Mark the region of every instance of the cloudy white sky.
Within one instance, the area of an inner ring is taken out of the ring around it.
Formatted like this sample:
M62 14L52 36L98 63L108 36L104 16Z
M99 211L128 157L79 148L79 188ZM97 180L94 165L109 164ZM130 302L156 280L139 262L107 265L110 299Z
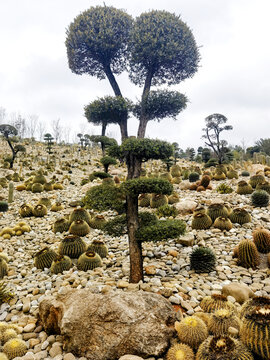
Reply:
M269 16L270 10L270 0L137 0L133 1L121 0L107 0L105 4L124 9L134 17L143 12L154 9L166 10L180 15L192 30L201 53L201 66L194 77L177 86L178 90L186 94L189 99L188 108L180 114L177 121L168 119L159 123L153 122L149 123L146 136L178 142L183 149L203 145L202 132L205 117L213 113L220 113L226 115L229 124L233 125L233 130L223 136L232 144L240 144L243 140L248 147L260 138L270 137L270 48L269 44L270 28ZM96 98L113 93L107 80L100 81L87 75L79 76L72 73L68 67L65 44L66 28L77 15L91 6L103 5L103 1L75 0L0 0L0 42L1 46L0 65L0 107L4 107L8 113L19 112L26 117L30 114L37 114L46 125L46 131L51 131L50 122L59 118L67 133L70 128L70 137L78 132L99 133L101 129L89 125L83 115L83 106ZM119 81L123 95L134 100L140 96L141 89L131 84L126 75L121 75ZM129 135L135 135L137 128L137 120L129 119ZM119 138L119 129L115 126L110 126L109 132Z

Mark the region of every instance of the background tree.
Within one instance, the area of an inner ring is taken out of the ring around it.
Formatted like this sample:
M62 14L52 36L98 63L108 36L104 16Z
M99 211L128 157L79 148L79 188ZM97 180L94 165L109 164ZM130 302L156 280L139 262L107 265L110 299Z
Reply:
M12 157L10 163L10 168L13 168L13 166L16 156L18 152L25 152L26 150L24 146L19 144L15 145L15 146L12 144L14 135L15 136L17 136L18 132L16 128L13 126L7 124L4 124L0 125L0 132L3 136L6 141L7 141L10 148L12 152Z
M203 130L206 133L202 137L206 139L205 144L211 148L217 157L220 165L225 160L227 151L227 141L220 139L220 133L226 130L231 130L234 128L230 125L225 125L228 121L226 117L221 114L215 113L205 118L206 126Z
M142 161L153 152L157 158L163 158L164 147L144 138L147 124L149 120L162 119L166 116L174 117L186 106L186 98L178 92L159 91L151 92L151 85L157 86L162 84L173 85L193 76L198 69L199 57L198 48L192 33L185 23L177 16L164 11L152 11L142 14L133 22L132 18L123 11L110 7L91 7L91 8L75 18L68 28L66 42L69 64L72 71L78 74L87 73L100 79L107 77L116 96L123 96L114 75L120 73L127 68L128 62L130 79L135 84L143 87L142 95L134 111L139 120L137 139L127 139L127 119L120 122L122 141L121 156L125 156L126 163L128 168L128 181L136 181L140 174ZM127 221L131 269L130 274L130 282L137 282L143 279L142 257L141 246L135 237L139 225L138 212L138 191L135 195L127 191ZM166 153L168 159L172 154L172 147L170 153ZM171 107L168 103L175 105Z
M46 128L45 124L40 120L39 122L38 120L37 130L39 138L39 141L42 141L43 140L43 136Z
M211 157L211 153L209 149L207 148L203 148L202 153L202 161L205 163L207 163Z
M61 141L61 136L62 128L60 123L60 119L58 119L60 118L56 119L52 121L52 125L53 135L56 143L59 143L57 142Z
M17 136L20 138L24 138L27 130L27 126L25 118L19 113L13 112L12 112L9 117L10 117L10 123L16 128L17 132Z
M270 155L270 138L261 139L263 138L259 139L261 140L256 141L255 145L259 147L260 151L266 154L266 155Z
M6 109L4 107L0 107L0 124L1 124L5 121L6 117Z
M79 142L81 145L82 150L84 147L84 143L85 139L83 134L79 133L78 135L77 133L77 137L79 137Z
M34 138L35 136L36 131L38 124L38 115L34 114L30 114L28 117L27 127L30 138Z
M177 163L177 159L181 158L180 157L180 148L178 143L177 142L173 142L172 144L173 148L173 152L174 162L175 165Z
M186 154L187 158L191 161L194 161L195 155L195 149L193 148L189 148L191 147L187 148L185 152L186 152Z

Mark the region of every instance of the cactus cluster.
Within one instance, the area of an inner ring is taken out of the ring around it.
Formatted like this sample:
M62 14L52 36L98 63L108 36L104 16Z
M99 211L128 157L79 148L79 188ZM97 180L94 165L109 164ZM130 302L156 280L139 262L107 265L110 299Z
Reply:
M29 225L23 221L21 221L18 223L13 227L7 227L3 228L0 232L0 236L1 236L5 239L9 239L13 236L19 236L25 233L26 232L30 232L31 229Z

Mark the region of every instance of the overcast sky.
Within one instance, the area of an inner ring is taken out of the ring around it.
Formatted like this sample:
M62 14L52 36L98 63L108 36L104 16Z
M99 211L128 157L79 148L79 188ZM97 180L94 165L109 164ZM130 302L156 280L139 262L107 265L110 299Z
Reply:
M270 29L270 0L133 0L107 0L106 5L124 9L134 17L143 12L154 9L166 10L181 15L182 20L191 28L201 53L201 61L199 70L192 79L187 80L175 87L189 98L189 105L178 117L177 121L169 119L148 124L146 136L178 142L181 148L196 147L204 144L201 138L205 117L213 113L220 113L228 117L228 124L233 125L233 130L224 134L224 138L234 145L243 142L249 147L260 138L270 138L270 47L269 43ZM36 114L46 123L47 131L51 132L50 121L60 118L62 124L71 134L79 132L100 133L100 128L89 125L83 115L83 107L95 98L114 94L107 80L100 81L87 75L79 76L71 72L68 67L65 44L66 29L77 15L91 6L103 5L103 1L75 0L0 0L0 42L1 46L0 65L0 107L4 107L8 113L19 112L23 115ZM141 89L129 82L127 75L120 75L119 82L123 95L134 100L141 95ZM137 125L136 119L129 119L129 135L136 135ZM110 126L108 131L119 139L120 134L117 126Z

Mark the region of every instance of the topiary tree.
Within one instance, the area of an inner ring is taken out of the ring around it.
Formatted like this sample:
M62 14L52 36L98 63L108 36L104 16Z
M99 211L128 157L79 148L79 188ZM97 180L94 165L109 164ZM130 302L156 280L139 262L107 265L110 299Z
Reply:
M117 145L117 141L115 139L107 137L107 136L94 135L88 136L90 135L85 135L86 138L87 136L89 140L95 143L100 143L103 155L105 155L105 151L107 147L113 146Z
M131 17L121 10L105 6L92 7L75 18L68 28L66 42L69 64L72 71L78 74L87 73L100 79L107 77L116 96L122 96L119 86L114 75L119 74L126 69L128 65L130 79L135 84L143 87L141 98L134 107L133 112L139 119L139 125L137 135L138 139L127 138L127 117L119 122L122 138L122 146L113 146L114 155L110 156L125 158L128 170L128 181L140 177L141 163L150 159L164 159L172 156L172 147L166 143L156 140L144 139L147 123L151 120L157 119L158 121L166 117L175 117L186 105L187 100L185 96L176 91L161 90L151 91L151 86L166 85L175 85L188 78L192 78L198 69L199 59L199 51L192 33L180 17L165 11L158 11L154 10L140 15L133 21ZM138 196L128 192L126 200L127 212L127 222L129 241L131 270L130 275L130 282L137 282L143 279L141 246L136 237L136 232L138 228Z
M47 144L47 150L48 154L52 154L52 149L53 141L54 139L50 133L46 133L44 136L44 140Z
M68 61L71 71L80 75L85 73L100 79L108 79L116 96L122 96L119 86L115 78L115 74L119 74L126 70L128 58L127 53L127 46L133 21L131 16L122 10L106 6L97 6L85 11L75 18L68 28L66 42ZM122 118L120 125L122 138L127 136L127 118Z
M205 118L206 126L203 130L206 133L202 137L206 139L205 144L211 148L214 152L218 159L220 165L226 158L226 153L230 152L227 146L227 141L220 139L220 133L225 130L231 130L234 128L230 125L224 125L229 120L225 116L221 114L215 113Z
M104 156L104 157L100 159L100 161L102 164L104 168L105 173L108 173L108 169L110 165L114 165L118 163L117 162L116 159L110 156Z
M90 104L84 107L84 113L87 120L95 125L102 125L102 131L101 136L105 136L106 128L108 124L119 124L119 126L126 121L131 106L131 102L121 96L106 96L93 101ZM103 154L104 155L105 148L102 148Z
M174 164L178 163L177 162L177 159L180 158L180 148L178 143L177 142L173 142L175 143L172 143L173 148L173 152Z
M14 141L13 137L15 137L18 133L17 129L14 127L8 124L3 124L1 125L0 126L0 132L3 136L4 138L7 142L12 152L12 157L10 160L10 168L13 168L13 165L18 152L25 152L26 150L24 146L19 144L18 144L14 146L12 142Z

